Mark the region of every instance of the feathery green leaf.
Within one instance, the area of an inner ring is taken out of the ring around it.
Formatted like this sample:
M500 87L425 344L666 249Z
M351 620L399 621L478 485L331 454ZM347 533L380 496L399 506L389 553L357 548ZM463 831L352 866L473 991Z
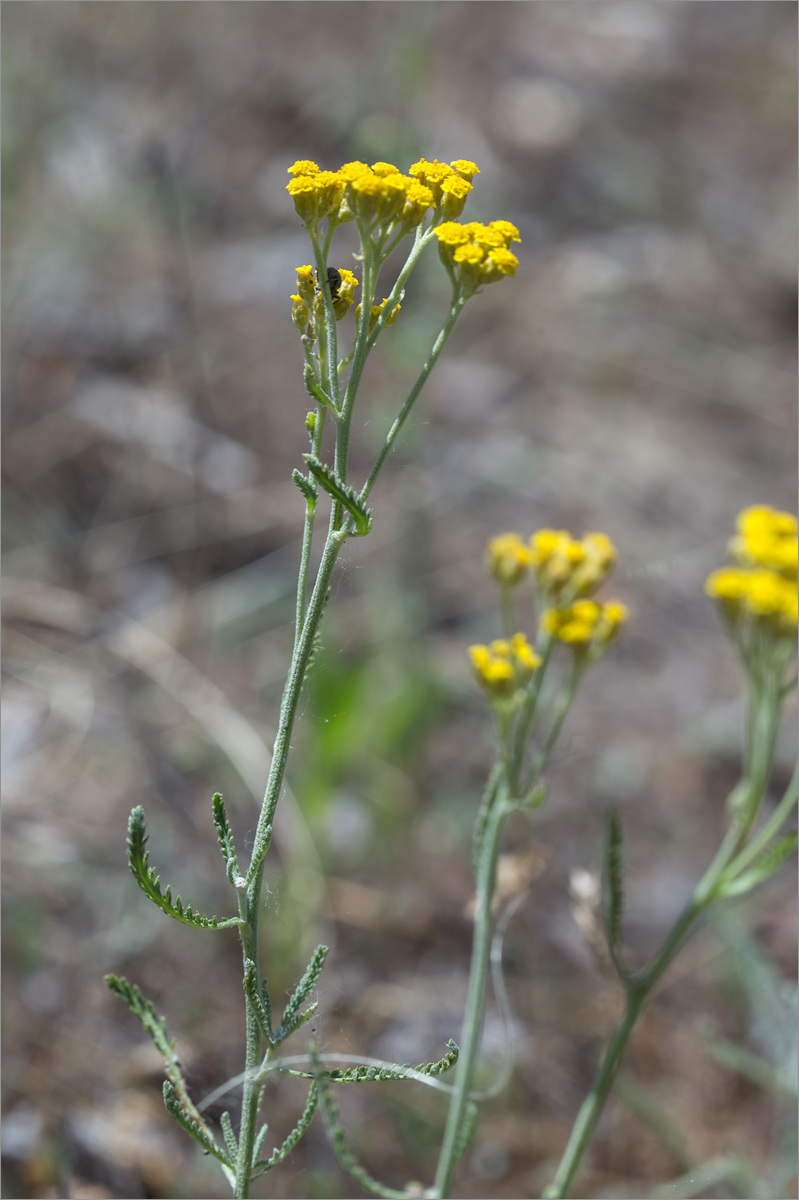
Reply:
M329 950L328 946L320 945L316 949L304 974L298 983L285 1009L279 1028L273 1032L275 1044L284 1040L313 1015L316 1005L304 1013L299 1013L300 1009L317 983Z
M271 1020L271 1006L266 988L266 981L264 980L259 990L256 964L248 958L245 963L245 968L243 980L243 987L259 1025L263 1037L270 1044L275 1044L275 1035L272 1029ZM263 1002L266 995L267 1005Z
M329 1086L329 1079L324 1069L315 1043L309 1043L309 1052L311 1056L314 1078L318 1091L324 1122L333 1151L340 1165L361 1187L375 1195L391 1200L407 1200L407 1192L397 1191L384 1186L378 1181L357 1161L347 1145L345 1131L340 1122L338 1109Z
M228 1156L218 1145L205 1124L199 1122L188 1112L181 1105L171 1083L165 1079L163 1086L163 1094L165 1105L170 1114L186 1132L196 1140L206 1152L216 1158L228 1168L233 1169L233 1164Z
M252 1157L254 1166L256 1165L260 1155L269 1127L267 1123L264 1123L257 1135L254 1141L253 1148L253 1153Z
M176 1101L191 1117L200 1126L211 1136L206 1124L189 1096L172 1040L168 1036L165 1019L158 1016L152 1002L145 1000L139 988L122 976L106 975L105 980L107 986L125 1002L151 1037L156 1047L165 1060L165 1072L176 1096Z
M233 1130L231 1118L229 1113L226 1109L221 1115L220 1120L220 1124L231 1162L235 1162L238 1154L238 1143L235 1134Z
M227 815L222 795L216 792L213 797L213 819L217 831L220 848L226 864L227 875L232 884L240 874L232 830Z
M315 1083L311 1086L305 1108L297 1123L280 1146L274 1150L268 1159L261 1159L254 1162L251 1178L255 1179L269 1170L285 1159L306 1131L312 1119L318 1104L318 1089ZM259 1154L268 1126L264 1126L260 1132L255 1144L254 1159Z
M610 810L607 817L604 852L604 896L603 913L606 938L612 961L617 972L623 980L629 978L629 973L623 963L620 950L621 932L624 899L623 886L623 835L620 819L616 810Z
M324 391L316 379L313 371L309 364L306 363L303 376L306 389L308 393L316 402L329 410L338 421L340 414L336 408L331 397Z
M421 1063L413 1068L410 1063L402 1064L389 1064L383 1067L361 1065L344 1070L334 1069L326 1073L329 1081L334 1083L395 1081L409 1079L409 1071L428 1076L437 1076L450 1070L458 1061L459 1049L456 1043L451 1038L447 1043L447 1054L437 1062Z
M328 1082L337 1084L346 1083L401 1081L411 1079L417 1074L435 1077L451 1069L458 1062L459 1048L451 1038L447 1043L447 1054L437 1062L421 1063L415 1067L408 1063L402 1064L394 1063L381 1066L371 1065L359 1065L345 1070L334 1068L324 1073ZM285 1073L300 1078L315 1078L311 1073L288 1069Z
M214 916L209 918L195 911L189 906L184 906L179 895L173 902L170 885L161 893L160 878L149 865L149 853L146 849L147 838L144 809L138 805L131 812L128 824L127 850L130 869L141 889L153 903L168 915L183 923L199 929L218 929L240 925L243 921L238 917L228 918L220 921Z
M331 497L345 508L355 523L354 536L366 536L372 527L372 513L359 498L357 492L342 482L331 468L323 464L313 454L304 454L303 457L316 481Z
M293 469L291 478L303 494L310 508L313 509L318 501L318 491L311 481L296 468Z

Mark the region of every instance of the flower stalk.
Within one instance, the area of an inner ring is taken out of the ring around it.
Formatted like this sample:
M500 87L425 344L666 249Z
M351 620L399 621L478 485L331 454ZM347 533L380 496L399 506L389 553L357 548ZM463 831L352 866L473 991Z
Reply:
M303 1072L275 1053L316 1011L312 999L328 950L318 946L277 1023L259 964L261 904L265 863L287 770L300 697L316 649L336 564L345 541L370 533L373 513L366 505L390 453L469 299L487 285L513 275L519 262L509 248L520 236L510 221L459 222L477 167L463 159L447 164L422 159L403 174L391 163L348 163L331 173L306 160L293 164L288 190L309 237L314 263L298 267L290 317L301 337L304 385L315 406L304 418L311 449L292 476L305 501L291 658L281 699L274 747L247 868L240 868L223 798L215 794L212 813L238 915L208 918L172 895L149 864L144 812L135 807L128 826L128 861L142 891L166 914L201 931L237 927L241 939L246 1040L238 1135L227 1112L220 1119L222 1142L191 1099L164 1023L134 985L109 975L108 981L147 1029L166 1062L165 1102L170 1115L218 1162L237 1200L249 1198L252 1182L284 1159L304 1134L319 1107L337 1160L359 1185L384 1198L422 1194L417 1184L401 1192L380 1183L354 1158L339 1119L332 1085L439 1076L457 1065L433 1187L424 1193L433 1200L448 1198L476 1121L474 1084L479 1062L494 931L498 868L506 826L513 812L535 812L546 800L545 772L586 672L610 649L628 617L625 605L596 598L617 558L609 536L593 530L578 538L563 530L541 529L526 541L512 532L490 540L485 561L498 586L499 639L468 648L475 678L494 714L497 753L473 828L473 863L476 900L471 961L460 1051L450 1040L445 1058L410 1070L407 1064L360 1065L346 1072L326 1068L317 1047L310 1043ZM781 713L796 680L792 668L797 617L796 519L762 506L743 511L731 549L735 565L716 572L706 581L748 677L749 704L743 778L729 798L727 835L678 919L644 970L627 970L619 947L622 909L622 842L618 818L610 817L606 862L606 931L611 959L624 988L625 1003L546 1196L565 1197L570 1191L642 1011L659 981L708 908L727 897L743 895L776 871L796 843L783 833L797 806L797 772L772 816L757 828L771 773ZM452 287L449 311L364 480L350 479L350 445L368 354L400 314L406 281L423 251L433 241ZM267 1077L278 1070L305 1080L309 1089L303 1112L283 1142L262 1158L268 1126L258 1128ZM360 238L361 292L348 351L339 359L339 326L348 317L359 282L353 270L328 263L335 231L346 222L354 222ZM377 287L387 259L406 237L413 240L406 261L381 301ZM324 492L329 503L328 527L314 572L312 565L318 508ZM534 618L523 633L518 596L525 581L534 584Z
M284 1158L305 1131L318 1104L328 1121L336 1108L329 1094L329 1081L346 1079L340 1073L324 1071L316 1055L307 1105L294 1130L267 1159L258 1157L268 1128L257 1129L266 1076L276 1047L311 1016L316 1006L300 1011L318 980L328 948L319 947L276 1029L272 1026L271 1002L259 969L259 928L264 867L287 767L300 696L316 646L337 558L347 538L368 535L373 518L366 504L386 460L466 303L482 286L513 275L518 261L507 247L520 236L509 222L457 224L478 167L461 159L449 165L422 159L405 176L390 163L348 163L334 173L306 160L293 164L288 190L309 237L314 263L297 268L297 293L291 297L291 318L301 336L305 387L316 406L305 418L311 449L304 457L308 472L294 471L293 478L306 501L295 605L294 638L269 771L246 872L240 871L222 797L215 797L214 815L229 880L235 889L238 916L222 920L204 917L160 889L158 877L148 865L143 811L132 813L129 840L130 866L149 898L171 916L202 929L238 927L242 943L246 1038L240 1125L237 1138L228 1113L222 1118L223 1147L190 1100L173 1055L167 1055L170 1074L169 1112L219 1161L237 1199L249 1197L251 1182ZM459 260L439 237L441 257L452 284L451 308L426 360L394 420L366 480L357 488L349 480L350 439L366 361L378 338L398 317L405 283L422 252L446 228L464 230L461 241L469 246L467 258ZM350 351L339 361L339 324L349 313L359 281L353 271L328 263L336 228L352 220L359 230L362 296ZM167 1035L135 988L116 980L114 986L167 1053ZM408 235L414 239L405 263L382 303L376 299L377 280L389 256ZM320 492L327 492L330 502L328 530L314 575L311 564ZM381 1194L392 1195L357 1165L337 1132L332 1143L346 1170ZM431 1076L450 1069L457 1061L458 1049L452 1042L446 1059L416 1070ZM404 1068L387 1067L379 1077L406 1079ZM325 444L332 432L332 466L325 463ZM348 1076L347 1083L372 1076Z

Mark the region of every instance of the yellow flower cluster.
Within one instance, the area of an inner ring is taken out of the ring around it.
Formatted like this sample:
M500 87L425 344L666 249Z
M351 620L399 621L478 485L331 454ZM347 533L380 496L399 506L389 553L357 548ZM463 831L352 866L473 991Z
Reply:
M627 619L628 611L623 604L613 601L604 604L591 599L580 599L563 608L548 609L543 615L542 625L552 637L567 644L578 653L590 653L593 657L605 651L615 636L620 626Z
M447 270L465 291L472 292L481 286L515 274L519 259L507 248L511 242L521 240L518 230L511 222L500 220L485 224L473 222L463 224L450 219L445 221L434 230L439 242L439 254Z
M291 295L292 307L292 320L301 333L305 333L308 324L321 315L323 308L321 293L316 285L316 276L313 266L304 265L296 269L297 277L297 294ZM339 279L333 298L333 307L337 322L341 320L348 312L354 300L354 290L358 285L358 280L354 273L345 268L341 268L338 273Z
M724 615L733 623L754 625L774 637L792 636L797 630L799 607L797 588L797 564L799 560L799 543L797 539L797 519L791 514L774 510L766 506L754 506L742 511L737 520L738 535L730 543L730 551L738 565L723 568L712 573L705 582L705 592L717 601Z
M775 571L789 579L796 579L799 559L799 541L797 537L797 519L793 514L777 511L767 506L752 506L743 511L737 519L738 536L734 538L730 546L731 555L743 566L763 566Z
M488 541L485 564L506 593L524 580L532 576L537 584L540 602L545 606L541 619L541 631L545 639L555 639L571 648L579 665L595 660L608 648L628 615L626 607L617 601L602 603L589 598L609 574L616 559L616 548L605 533L588 532L579 540L562 530L543 529L536 532L525 542L518 533L504 533ZM519 634L509 641L492 642L490 646L472 646L469 652L480 683L495 697L503 699L513 695L529 678L533 669L543 661Z
M527 544L515 533L502 534L489 542L487 554L488 569L502 585L514 586L531 572L543 596L548 600L563 598L571 599L591 595L608 576L616 559L616 550L610 538L604 533L588 532L579 540L562 530L544 529L534 533Z
M469 647L469 654L478 680L491 696L498 699L507 699L514 695L518 689L527 683L536 667L540 665L542 659L529 644L524 634L516 632L511 639L496 640L487 645L477 644Z
M379 162L369 165L359 161L347 163L334 172L321 170L315 162L298 160L289 169L292 178L287 187L299 215L308 228L316 228L323 218L337 224L354 219L362 229L373 233L410 231L422 222L430 209L435 210L435 220L450 220L460 214L472 186L470 181L479 170L474 163L456 159L451 165L422 159L411 167L407 176L391 163Z

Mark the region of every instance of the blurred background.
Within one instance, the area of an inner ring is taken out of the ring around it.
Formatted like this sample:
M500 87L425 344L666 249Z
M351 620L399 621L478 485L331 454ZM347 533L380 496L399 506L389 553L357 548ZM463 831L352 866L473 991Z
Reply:
M511 827L502 866L503 899L526 895L507 925L504 951L513 1069L508 1085L487 1105L458 1182L461 1196L536 1197L552 1174L621 999L594 946L595 887L606 808L619 806L627 838L628 944L634 961L652 951L714 852L739 767L742 675L701 586L723 557L737 511L754 502L794 509L796 417L796 6L779 3L219 3L4 3L3 7L4 759L4 1192L13 1197L224 1197L224 1180L163 1110L160 1061L137 1022L101 982L109 970L130 976L166 1017L197 1100L240 1071L244 1039L238 939L183 928L147 904L125 866L125 824L132 805L145 805L155 867L195 907L223 914L230 902L210 816L211 793L224 792L241 850L252 838L288 655L303 503L289 476L306 446L300 350L287 299L310 250L284 188L290 163L469 158L480 166L466 219L511 219L523 234L518 275L472 300L374 495L374 533L347 546L301 719L269 864L263 959L277 1005L321 940L332 947L313 1030L326 1050L428 1062L459 1032L469 959L470 827L492 754L488 708L472 682L465 647L498 633L493 589L482 562L486 538L504 530L606 530L620 549L612 595L632 610L621 640L587 679L550 772L547 809ZM639 1197L688 1172L695 1181L663 1195L795 1196L796 873L787 870L697 936L680 957L643 1019L574 1194ZM438 1096L412 1084L354 1087L339 1096L354 1150L386 1185L431 1179L445 1110ZM400 319L383 335L365 386L352 452L354 478L363 477L448 308L448 283L433 251L412 277ZM338 1170L318 1119L289 1162L256 1185L261 1196L346 1197L358 1189ZM303 1096L286 1080L265 1099L276 1145L298 1117ZM506 1032L493 1001L486 1021L485 1087L501 1074ZM779 750L773 794L786 785L796 740L789 729Z

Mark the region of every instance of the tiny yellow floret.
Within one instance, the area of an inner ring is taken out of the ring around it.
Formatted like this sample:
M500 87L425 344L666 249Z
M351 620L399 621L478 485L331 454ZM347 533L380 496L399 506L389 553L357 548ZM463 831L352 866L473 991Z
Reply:
M471 181L475 175L481 173L476 164L468 160L456 160L449 163L453 170L462 178L467 181Z
M317 164L309 160L298 160L292 166L288 168L288 173L294 176L304 175L309 176L319 173L320 169Z

